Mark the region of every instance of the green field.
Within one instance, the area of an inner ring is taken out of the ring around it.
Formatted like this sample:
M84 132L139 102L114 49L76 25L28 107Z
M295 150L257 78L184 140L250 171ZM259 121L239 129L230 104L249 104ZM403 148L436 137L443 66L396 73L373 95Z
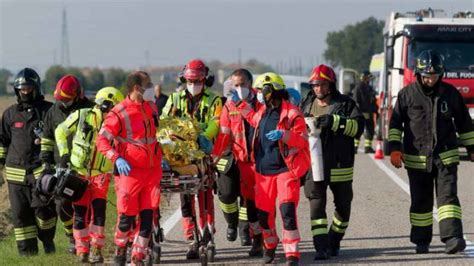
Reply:
M83 265L77 262L76 256L71 255L66 252L68 244L68 240L65 236L62 224L58 219L55 241L57 250L55 254L51 255L45 255L40 240L39 247L40 252L38 256L28 257L19 257L17 251L16 242L12 231L6 238L2 239L0 237L0 265L51 265ZM106 245L103 254L106 261L111 261L114 250L113 236L116 219L116 208L110 202L115 203L116 199L114 191L113 182L110 183L108 196L110 201L107 205L106 230Z

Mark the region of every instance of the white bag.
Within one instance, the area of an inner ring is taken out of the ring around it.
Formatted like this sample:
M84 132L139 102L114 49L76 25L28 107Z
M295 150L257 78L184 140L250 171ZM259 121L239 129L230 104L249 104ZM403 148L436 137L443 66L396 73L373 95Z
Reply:
M320 136L321 130L316 128L315 124L317 119L314 117L305 117L305 121L307 126L309 130L309 145L311 160L312 171L312 175L313 181L317 182L324 181L323 157L322 152L322 145Z

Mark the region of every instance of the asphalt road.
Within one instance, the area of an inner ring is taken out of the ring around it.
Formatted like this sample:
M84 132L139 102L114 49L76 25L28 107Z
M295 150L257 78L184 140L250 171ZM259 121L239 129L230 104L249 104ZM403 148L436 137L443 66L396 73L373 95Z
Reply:
M354 184L354 199L350 224L342 243L340 255L327 261L313 261L314 252L310 228L309 205L301 189L300 203L298 209L298 219L301 237L300 248L302 254L300 264L373 264L474 265L474 192L474 164L467 161L462 161L459 167L458 191L462 206L464 231L468 246L465 252L454 255L448 255L444 253L444 245L439 239L438 224L434 218L434 236L431 245L430 253L425 255L415 254L414 245L410 243L409 238L410 225L409 220L409 199L406 170L398 170L391 166L387 157L383 160L376 161L372 159L373 155L367 155L358 153L356 157ZM198 264L200 261L185 261L185 252L187 245L183 240L181 226L179 211L175 212L179 205L179 197L172 195L169 208L162 218L165 228L166 240L163 244L162 264ZM220 209L216 208L216 239L217 253L214 264L221 265L261 264L259 259L250 259L247 254L249 247L241 247L239 239L234 242L228 242L225 238L226 225ZM280 243L275 263L286 263ZM332 217L332 194L328 200L328 217ZM281 235L281 223L279 217L277 227Z

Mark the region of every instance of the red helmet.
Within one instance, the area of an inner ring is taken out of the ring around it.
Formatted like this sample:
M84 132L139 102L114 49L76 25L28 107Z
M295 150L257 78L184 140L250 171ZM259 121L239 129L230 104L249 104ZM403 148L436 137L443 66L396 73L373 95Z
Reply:
M334 83L336 83L336 75L333 69L326 65L322 64L317 66L313 69L309 79L309 83L312 84L317 84L321 81L325 80Z
M186 65L183 71L183 77L188 80L204 80L208 74L208 67L205 65L203 61L198 59L194 59L194 60L189 61Z
M54 92L54 97L55 99L60 101L67 102L71 100L73 100L77 97L78 97L81 91L81 86L79 81L75 76L71 75L66 75L59 80L56 86L56 88Z

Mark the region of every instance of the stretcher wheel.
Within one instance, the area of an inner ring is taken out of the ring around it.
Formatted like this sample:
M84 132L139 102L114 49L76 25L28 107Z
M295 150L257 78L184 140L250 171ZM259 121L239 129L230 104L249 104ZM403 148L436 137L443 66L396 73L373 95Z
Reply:
M161 246L156 246L158 247L153 247L152 256L152 264L160 264L161 252Z
M208 245L207 249L207 253L208 261L210 262L214 262L216 253L215 246L213 245Z
M208 264L207 248L205 246L201 246L199 249L200 258L201 264L203 266L207 266Z

